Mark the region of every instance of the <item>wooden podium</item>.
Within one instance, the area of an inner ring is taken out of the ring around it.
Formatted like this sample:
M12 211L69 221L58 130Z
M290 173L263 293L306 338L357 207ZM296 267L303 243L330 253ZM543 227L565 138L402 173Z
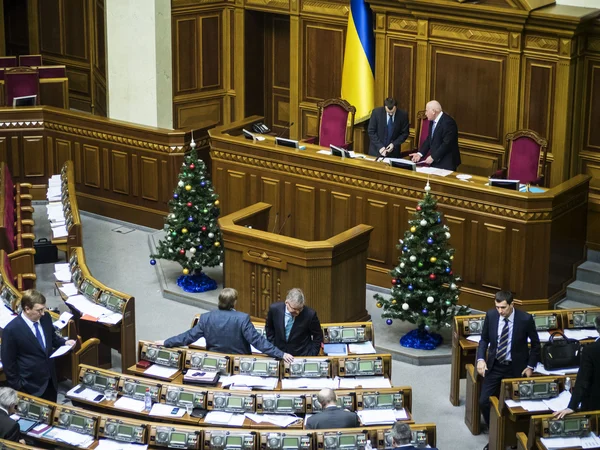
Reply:
M284 301L288 290L295 287L300 288L304 291L307 305L316 310L321 322L335 322L362 321L370 318L365 306L366 296L366 266L369 238L373 227L361 224L322 241L308 241L281 235L268 229L271 205L260 202L218 219L224 243L224 285L239 290L238 309L256 317L266 317L271 303ZM278 230L285 217L280 217L273 230Z

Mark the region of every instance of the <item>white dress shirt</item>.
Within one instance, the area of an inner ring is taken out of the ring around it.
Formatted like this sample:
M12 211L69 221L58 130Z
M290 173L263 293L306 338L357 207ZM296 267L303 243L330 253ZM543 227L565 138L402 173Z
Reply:
M25 314L21 314L21 316L32 332L37 341L37 337L35 329L34 324L29 318L27 318ZM47 347L45 338L45 334L41 324L38 320L38 327L44 343L44 348L46 348Z
M439 115L434 120L430 125L431 128L432 126L432 134L443 114L443 111L441 111ZM416 152L421 156L419 157L423 157L424 155L420 152ZM432 136L433 138L433 133Z
M508 318L509 321L508 324L509 329L508 334L507 350L505 360L508 361L512 361L511 353L512 337L514 324L515 312L514 307L511 314ZM497 342L499 342L505 323L505 318L501 315L499 315L497 335Z

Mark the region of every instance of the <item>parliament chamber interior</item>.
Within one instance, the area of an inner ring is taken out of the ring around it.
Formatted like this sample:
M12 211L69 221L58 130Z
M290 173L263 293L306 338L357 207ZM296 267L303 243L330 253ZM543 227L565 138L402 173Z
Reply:
M0 0L0 298L4 305L0 314L0 449L71 448L101 449L296 450L419 448L507 450L600 448L600 407L586 402L600 391L600 374L582 370L599 334L600 309L600 0ZM420 286L406 283L410 239L418 234L418 219L430 205L442 233L427 236L430 247L439 238L453 251L435 286L453 295L437 306L432 296L416 311L429 331L436 310L448 315L433 349L411 348L400 343L417 325L402 320ZM294 322L311 311L319 317L309 340L320 335L314 354L275 358L263 343L293 336ZM505 329L494 323L500 292L511 292L514 326L525 311L536 336L505 355ZM235 326L212 326L227 287L237 290L235 310L249 315L242 344L249 352L214 350L235 347ZM489 380L478 373L487 353L501 369L515 363L522 350L539 356L530 368L497 378L497 390L488 397ZM324 390L333 390L338 410L350 411L356 426L313 426L329 407L321 403ZM35 319L32 289L43 293L48 311ZM47 354L32 364L23 349L41 344ZM554 416L583 392L581 407L562 417ZM285 302L285 323L271 324L277 302ZM168 345L167 338L186 332L189 345ZM302 289L306 303L294 311L293 288ZM442 148L460 155L450 166L439 157ZM564 348L574 352L566 364L551 360ZM3 387L16 388L17 401L7 405ZM26 379L49 380L41 392ZM18 439L2 430L17 422ZM398 442L397 424L409 434ZM30 328L16 337L18 323ZM52 400L45 395L58 382Z

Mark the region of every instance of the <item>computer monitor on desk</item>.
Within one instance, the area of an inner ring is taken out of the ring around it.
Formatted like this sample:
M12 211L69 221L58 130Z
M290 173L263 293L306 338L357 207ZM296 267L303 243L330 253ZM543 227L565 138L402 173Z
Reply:
M413 162L409 160L401 159L390 159L390 164L392 167L399 168L412 171L416 171L416 164Z
M333 145L334 144L330 144L330 148L332 155L340 157L346 157L351 158L351 155L349 151Z
M498 187L511 190L519 191L520 185L520 180L514 180L498 179L490 178L489 181L489 185L494 187Z
M27 96L15 97L13 99L13 107L31 106L35 106L36 104L37 95L31 95Z
M298 141L296 140L289 139L278 137L275 139L276 145L281 146L283 146L293 148L298 148Z

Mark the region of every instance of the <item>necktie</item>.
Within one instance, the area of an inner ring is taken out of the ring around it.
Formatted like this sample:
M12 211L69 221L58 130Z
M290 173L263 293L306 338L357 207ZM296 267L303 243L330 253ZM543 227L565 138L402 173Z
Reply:
M290 333L293 326L294 319L291 317L286 318L288 319L286 323L285 328L286 341L289 340Z
M34 325L36 337L42 348L43 349L45 350L46 349L44 343L39 327L39 323L38 322L34 322Z
M388 115L387 128L387 144L388 144L392 141L393 127L394 126L393 117Z
M504 325L498 342L498 346L496 358L500 361L505 361L506 359L508 348L509 326L509 319L505 317L504 321Z
M433 137L437 122L434 121L431 128L431 136Z

